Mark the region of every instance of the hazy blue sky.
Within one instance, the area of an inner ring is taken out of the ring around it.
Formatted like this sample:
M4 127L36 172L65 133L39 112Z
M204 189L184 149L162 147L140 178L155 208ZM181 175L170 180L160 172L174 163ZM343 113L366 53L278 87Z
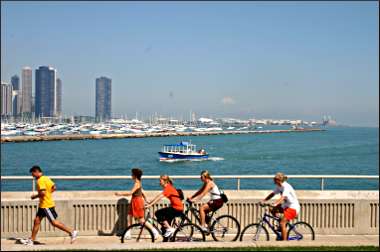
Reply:
M136 111L143 115L157 113L167 116L180 116L189 117L189 110L195 111L197 116L230 116L244 118L263 118L320 120L323 115L330 115L340 123L375 126L379 124L379 65L378 2L372 2L210 2L206 3L192 2L106 2L41 2L1 2L1 79L8 82L13 74L20 75L22 66L30 66L34 69L41 65L50 65L56 68L63 83L63 114L95 114L95 78L103 75L112 78L113 114L134 117Z

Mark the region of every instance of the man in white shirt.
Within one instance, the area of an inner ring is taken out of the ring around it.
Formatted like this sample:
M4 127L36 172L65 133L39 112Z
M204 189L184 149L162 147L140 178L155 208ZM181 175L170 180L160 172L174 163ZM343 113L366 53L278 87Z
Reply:
M288 240L286 226L287 222L297 217L300 211L300 206L297 197L293 188L290 184L286 182L287 178L283 173L277 173L274 178L274 182L276 186L275 190L265 198L262 202L263 203L268 200L272 198L275 194L281 194L281 196L273 205L272 214L277 215L278 211L280 213L279 218L280 216L280 224L282 235L283 240Z

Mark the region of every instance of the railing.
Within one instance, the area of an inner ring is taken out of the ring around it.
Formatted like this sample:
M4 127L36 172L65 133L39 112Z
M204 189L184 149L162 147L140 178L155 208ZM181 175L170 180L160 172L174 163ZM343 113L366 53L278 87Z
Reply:
M379 175L287 175L288 178L297 179L320 179L320 190L324 191L324 184L326 179L370 179L379 180ZM130 179L132 176L48 176L52 179L57 180L109 180ZM237 179L237 190L240 190L240 183L241 179L272 179L275 175L216 175L212 178L219 179ZM35 180L30 176L1 176L1 180L32 180L32 190L35 191ZM200 179L199 175L174 175L169 177L173 179ZM151 179L159 179L159 176L155 175L154 176L144 175L144 180Z

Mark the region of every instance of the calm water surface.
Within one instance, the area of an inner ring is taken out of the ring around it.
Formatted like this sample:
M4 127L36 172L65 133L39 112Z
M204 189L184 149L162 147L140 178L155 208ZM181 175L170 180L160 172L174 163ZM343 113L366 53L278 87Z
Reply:
M279 171L289 174L311 174L378 175L379 153L378 128L337 128L319 132L237 135L185 137L172 137L96 140L16 143L1 144L1 175L28 175L28 169L36 163L42 167L46 175L129 175L131 167L141 167L146 175L158 175L162 174L177 175L199 175L201 171L207 169L213 174L224 175L269 175ZM199 148L204 147L214 159L210 161L164 163L158 161L158 152L163 144L177 143L182 140L190 140ZM100 181L58 181L57 185L60 190L116 190L129 189L132 184L130 180ZM331 189L358 190L356 189L378 190L378 180L330 180L325 181L325 189ZM268 189L273 187L273 180L241 180L241 189ZM2 181L2 191L27 191L31 189L31 181L6 182ZM292 179L288 181L297 189L319 189L320 180L310 180ZM175 184L179 187L185 189L195 189L201 185L200 180L176 180ZM224 189L236 189L236 180L216 180L220 187ZM158 181L146 180L143 183L145 189L159 189Z

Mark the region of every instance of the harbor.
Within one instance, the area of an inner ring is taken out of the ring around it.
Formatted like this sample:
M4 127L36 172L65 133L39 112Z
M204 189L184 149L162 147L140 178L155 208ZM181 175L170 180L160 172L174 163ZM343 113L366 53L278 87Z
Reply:
M115 134L82 134L60 135L48 135L28 136L24 135L20 136L1 136L1 143L8 143L43 141L51 141L74 140L114 139L127 138L133 138L156 137L162 137L181 136L185 137L194 136L224 135L251 134L267 134L274 133L315 132L325 131L327 129L313 128L304 128L302 129L261 130L253 130L231 131L213 131L179 132L151 132L137 133Z

